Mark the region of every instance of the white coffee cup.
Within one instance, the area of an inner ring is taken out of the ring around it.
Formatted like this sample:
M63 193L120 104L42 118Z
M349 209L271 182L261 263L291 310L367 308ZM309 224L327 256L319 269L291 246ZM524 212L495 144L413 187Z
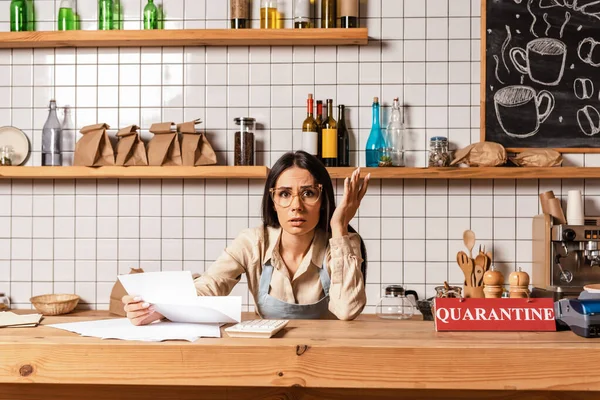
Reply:
M585 225L584 217L583 204L583 199L582 194L580 190L568 190L567 215L567 223L571 225Z

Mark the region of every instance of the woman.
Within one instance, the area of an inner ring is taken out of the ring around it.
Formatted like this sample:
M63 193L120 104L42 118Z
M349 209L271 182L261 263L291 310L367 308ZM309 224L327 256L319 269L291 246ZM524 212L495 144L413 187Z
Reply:
M365 306L366 298L364 281L366 270L366 252L361 238L348 224L355 214L367 190L370 173L360 185L360 168L344 181L344 196L336 208L332 182L326 169L317 158L302 151L284 154L275 164L266 181L262 204L262 226L244 230L203 275L195 280L198 295L215 296L227 296L245 272L247 276L248 286L261 317L271 319L303 319L336 318L347 321L358 316ZM124 296L123 301L128 317L134 325L144 325L164 317L138 297Z

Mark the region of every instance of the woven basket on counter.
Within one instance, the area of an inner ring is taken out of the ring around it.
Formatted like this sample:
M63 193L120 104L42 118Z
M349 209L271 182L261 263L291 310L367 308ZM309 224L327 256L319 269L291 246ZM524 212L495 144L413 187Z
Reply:
M35 308L41 313L49 316L65 314L74 310L80 299L78 295L70 294L50 294L46 295L41 295L30 298L30 301Z

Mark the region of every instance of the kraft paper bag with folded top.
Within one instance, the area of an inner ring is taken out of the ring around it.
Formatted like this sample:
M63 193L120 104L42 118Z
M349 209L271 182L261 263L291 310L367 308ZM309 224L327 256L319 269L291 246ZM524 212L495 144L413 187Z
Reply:
M522 167L550 167L561 166L563 159L560 153L552 149L531 149L520 153L514 157L510 157L510 161L516 165Z
M183 123L178 125L178 130L182 135L182 143L181 145L183 166L192 166L213 165L217 163L217 159L216 154L207 139L206 136L201 133L196 131L195 125L202 122L199 120Z
M455 152L455 158L451 163L451 165L465 164L471 167L492 167L504 165L507 160L507 154L505 148L500 144L492 142L480 142L468 146Z
M154 135L148 145L148 157L149 165L154 166L178 166L182 165L181 151L177 132L170 130L175 123L158 123L152 125L150 130Z
M126 312L124 310L124 305L122 302L122 297L128 294L118 278L112 289L110 297L109 313L121 316L126 316ZM130 268L130 274L144 273L143 269Z
M116 166L148 166L148 161L145 146L138 134L139 127L135 125L131 125L118 131L117 136L119 139L117 146Z
M84 127L80 131L83 135L76 144L73 165L78 166L86 166L90 167L101 166L110 166L115 165L114 151L106 130L110 128L107 124L103 123Z

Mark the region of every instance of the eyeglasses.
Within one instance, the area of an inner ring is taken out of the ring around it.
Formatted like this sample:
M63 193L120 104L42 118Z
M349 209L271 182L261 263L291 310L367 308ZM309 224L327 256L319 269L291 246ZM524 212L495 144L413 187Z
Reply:
M292 190L288 188L274 188L270 189L271 198L278 206L285 208L289 207L292 203L294 197L299 196L303 203L309 205L314 205L319 201L322 191L322 186L320 183L318 186L302 187L299 193L293 194Z

